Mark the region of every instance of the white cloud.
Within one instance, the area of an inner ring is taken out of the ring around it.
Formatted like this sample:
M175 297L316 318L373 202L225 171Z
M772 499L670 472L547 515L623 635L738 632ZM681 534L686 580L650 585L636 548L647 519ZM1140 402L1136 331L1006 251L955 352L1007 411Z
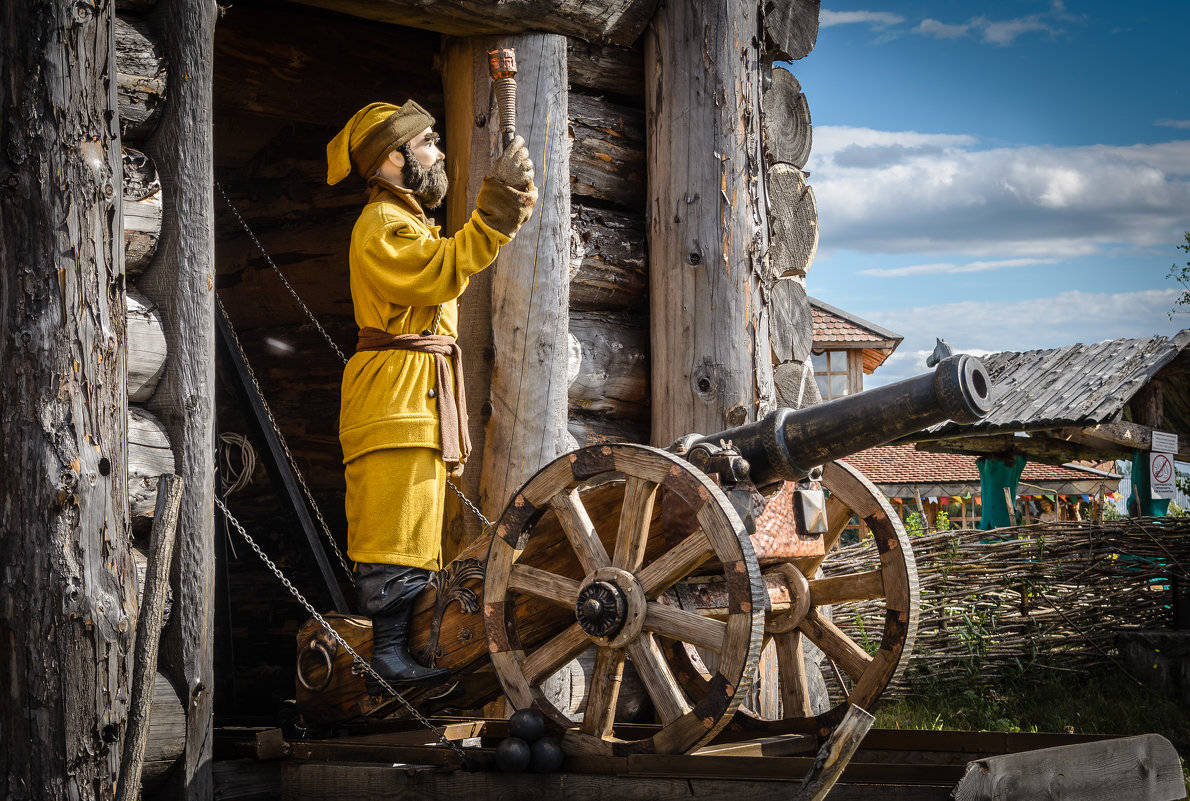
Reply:
M936 336L944 339L958 352L980 355L1007 350L1021 351L1059 347L1080 342L1086 344L1111 339L1171 335L1188 322L1177 315L1171 323L1167 315L1177 296L1177 289L1156 289L1125 293L1097 293L1073 290L1053 296L1015 301L962 301L921 306L885 312L849 309L874 322L906 337L896 352L871 376L865 377L865 387L878 386L925 372L925 358L933 349Z
M815 129L815 148L808 167L818 206L823 252L836 248L875 253L960 254L973 260L1050 259L1097 253L1114 244L1145 247L1167 244L1190 224L1190 139L1151 145L1116 146L981 148L975 137L824 126Z
M974 261L963 264L948 262L929 263L893 268L879 268L859 270L857 274L878 277L901 277L922 275L955 274L978 272L1055 263L1060 260L1054 258L1018 258L1014 259L987 260Z
M1154 121L1154 125L1179 129L1190 129L1190 120L1177 120L1166 118Z
M926 18L914 29L916 33L941 39L953 39L967 36L972 24L946 24L931 18Z
M823 28L843 24L865 24L875 28L883 28L904 22L904 17L895 13L867 11L831 11L822 9L819 16L819 27Z
M984 42L1003 46L1011 45L1016 38L1025 33L1039 31L1055 32L1055 29L1045 22L1039 14L1010 20L995 21L982 17L972 20L970 24L974 27L982 29Z

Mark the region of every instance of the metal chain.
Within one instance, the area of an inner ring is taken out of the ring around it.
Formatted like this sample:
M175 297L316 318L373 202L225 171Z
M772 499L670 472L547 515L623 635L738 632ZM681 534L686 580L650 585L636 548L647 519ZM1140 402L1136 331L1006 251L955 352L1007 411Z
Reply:
M439 740L453 750L467 768L471 766L467 755L459 745L449 739L424 716L418 712L416 708L372 667L370 663L363 659L310 603L266 554L232 514L220 498L215 497L215 502L228 521L277 578L347 653L352 657L354 665L377 681L383 689L401 703L414 718L428 729L434 731Z
M286 288L327 343L338 356L341 362L346 366L348 359L318 321L312 312L293 288L255 235L251 228L228 197L220 182L216 181L216 186L226 204ZM448 479L447 483L465 505L483 524L485 531L493 524L482 514L477 505L470 500L454 482ZM330 535L322 516L310 495L291 456L290 462L311 503L328 539L346 569L346 563ZM439 303L431 330L436 333L441 319L442 307ZM270 411L269 416L274 428L280 437L279 429ZM226 320L227 316L220 305L223 314ZM284 439L280 438L284 447ZM287 446L285 453L289 454Z
M335 541L315 499L301 472L280 428L265 398L258 381L220 298L216 297L217 307L225 322L234 344L240 354L270 424L300 486L322 529L325 539L330 545L351 584L355 584L354 575L344 555Z
M286 278L235 206L231 202L220 182L216 181L215 185L226 204L282 283L332 349L344 364L348 363L347 358L327 332L318 321Z

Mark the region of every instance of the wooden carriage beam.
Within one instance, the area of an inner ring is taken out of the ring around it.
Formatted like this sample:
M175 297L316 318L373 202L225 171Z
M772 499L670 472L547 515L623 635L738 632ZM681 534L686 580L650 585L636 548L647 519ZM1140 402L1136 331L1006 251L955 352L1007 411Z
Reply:
M298 0L305 4L378 21L434 31L452 36L467 37L546 31L595 42L628 45L636 40L653 14L658 0L583 0L577 3L572 0L505 0L495 3L490 0L438 0L429 4L423 0Z

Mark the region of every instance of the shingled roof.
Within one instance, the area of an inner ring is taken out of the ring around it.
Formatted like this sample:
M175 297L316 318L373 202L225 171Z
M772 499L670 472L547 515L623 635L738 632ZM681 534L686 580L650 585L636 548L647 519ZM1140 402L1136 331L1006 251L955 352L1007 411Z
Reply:
M1156 336L1140 339L1115 339L1089 345L1077 344L1055 349L995 353L981 357L994 382L994 406L982 421L964 426L947 422L930 430L939 434L961 430L983 433L1051 428L1056 426L1093 425L1114 420L1133 396L1190 343L1190 328L1173 337Z
M813 341L815 349L848 348L863 348L863 371L870 375L893 352L903 339L901 335L811 297L807 297L811 308L813 324Z
M918 451L912 444L897 444L871 448L852 455L845 460L860 471L889 497L912 497L915 488L922 496L979 494L979 478L975 455ZM1030 489L1059 494L1091 494L1102 490L1115 491L1121 476L1103 468L1107 465L1096 466L1071 464L1059 466L1027 462L1020 480L1023 494L1029 494Z

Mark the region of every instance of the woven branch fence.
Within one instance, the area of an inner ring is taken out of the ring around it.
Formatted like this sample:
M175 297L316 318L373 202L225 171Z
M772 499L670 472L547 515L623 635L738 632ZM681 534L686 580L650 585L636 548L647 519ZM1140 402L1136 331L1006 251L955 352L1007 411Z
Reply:
M1172 622L1173 578L1184 588L1190 587L1190 518L1144 518L1102 522L1053 522L988 531L960 530L931 533L912 538L921 598L917 636L906 668L886 693L886 697L907 694L923 675L944 680L988 681L1009 672L1038 668L1081 671L1089 667L1116 663L1115 637L1120 631L1169 627ZM866 645L884 615L874 604L860 604L834 609L834 621L856 641ZM843 548L823 566L827 575L855 573L880 567L871 539Z

